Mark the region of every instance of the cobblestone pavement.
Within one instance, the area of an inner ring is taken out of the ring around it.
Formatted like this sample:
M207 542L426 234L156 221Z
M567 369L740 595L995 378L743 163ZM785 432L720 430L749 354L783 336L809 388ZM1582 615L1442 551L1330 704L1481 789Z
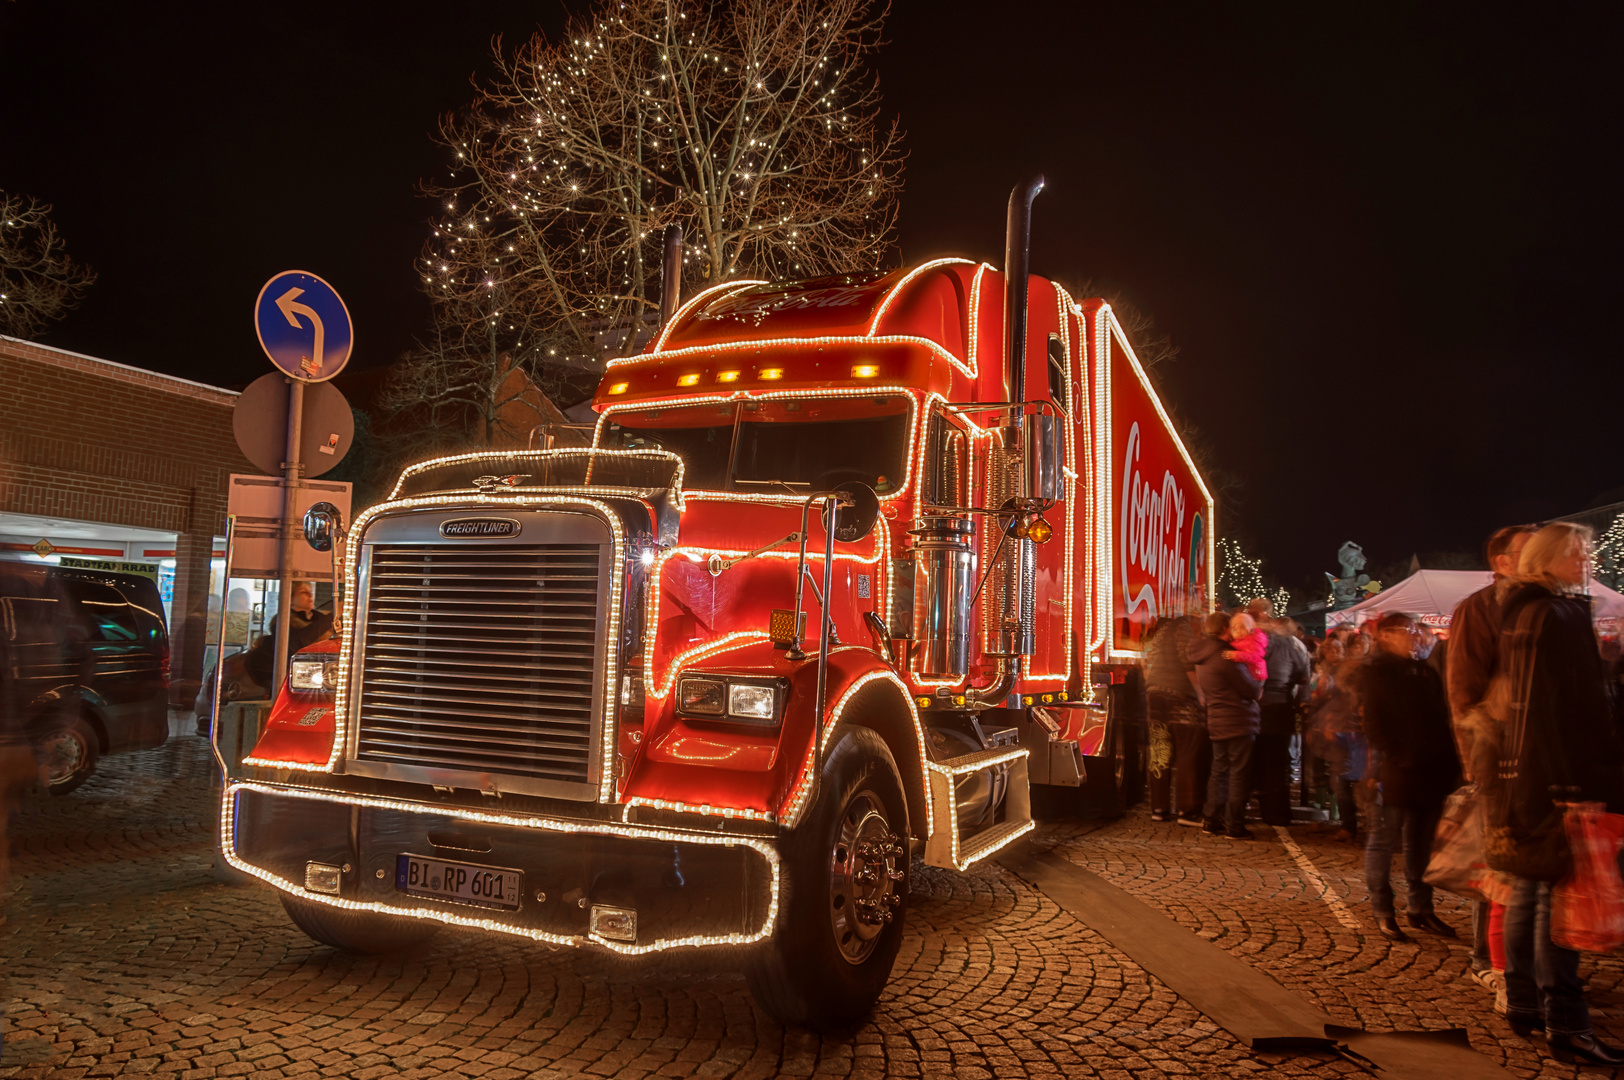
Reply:
M360 959L313 944L290 925L269 888L221 885L209 876L213 811L206 743L180 735L160 750L106 760L100 774L70 797L30 802L14 823L17 878L0 941L9 1012L0 1077L317 1075L350 1077L693 1076L1105 1076L1365 1075L1339 1058L1251 1053L1042 894L996 865L959 875L925 868L915 874L908 935L889 988L869 1025L844 1038L784 1029L758 1012L727 957L673 956L643 964L450 931L406 957ZM1294 829L1304 855L1357 916L1358 931L1343 925L1278 839L1242 844L1151 821L1141 812L1111 824L1047 826L1036 841L1089 868L1344 1020L1373 1030L1467 1026L1473 1045L1520 1077L1573 1077L1492 1014L1490 996L1465 978L1466 947L1433 939L1393 946L1370 929L1357 851ZM1584 965L1599 1030L1624 1039L1623 962L1610 956ZM1464 933L1468 909L1445 894L1439 913Z

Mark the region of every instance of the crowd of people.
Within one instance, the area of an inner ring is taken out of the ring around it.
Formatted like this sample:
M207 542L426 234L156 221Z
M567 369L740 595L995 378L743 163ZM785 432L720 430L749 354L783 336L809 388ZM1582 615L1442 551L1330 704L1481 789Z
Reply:
M1621 662L1605 660L1585 594L1592 534L1583 526L1559 523L1501 528L1485 546L1494 582L1459 605L1444 639L1404 612L1389 612L1362 626L1337 628L1317 641L1261 598L1241 610L1161 620L1147 640L1148 783L1152 817L1239 841L1255 839L1246 818L1255 797L1257 818L1268 827L1292 825L1292 780L1298 777L1297 805L1326 810L1334 840L1364 845L1364 871L1375 928L1390 940L1407 943L1413 930L1453 940L1458 932L1434 912L1433 889L1425 879L1445 801L1462 789L1482 816L1485 856L1497 901L1474 899L1470 977L1496 995L1495 1009L1525 1038L1541 1031L1558 1060L1603 1065L1624 1065L1624 1052L1595 1039L1574 952L1551 941L1551 889L1570 868L1563 819L1569 804L1600 802L1612 813L1624 811L1624 694L1620 688ZM1400 923L1391 871L1394 854L1403 855L1405 924Z

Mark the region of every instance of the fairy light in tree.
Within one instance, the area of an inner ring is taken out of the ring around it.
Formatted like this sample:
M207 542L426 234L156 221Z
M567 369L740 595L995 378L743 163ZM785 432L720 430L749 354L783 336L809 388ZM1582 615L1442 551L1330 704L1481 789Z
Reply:
M1624 512L1616 516L1607 530L1596 540L1593 550L1593 577L1608 587L1617 590L1624 588Z

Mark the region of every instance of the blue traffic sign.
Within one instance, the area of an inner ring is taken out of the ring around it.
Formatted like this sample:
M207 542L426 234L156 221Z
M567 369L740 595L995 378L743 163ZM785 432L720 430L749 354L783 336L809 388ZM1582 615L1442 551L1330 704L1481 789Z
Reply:
M255 326L262 347L274 364L287 375L308 382L323 382L337 375L346 363L352 350L353 332L348 310L335 290L320 277L306 272L288 271L271 278L260 292L255 305Z

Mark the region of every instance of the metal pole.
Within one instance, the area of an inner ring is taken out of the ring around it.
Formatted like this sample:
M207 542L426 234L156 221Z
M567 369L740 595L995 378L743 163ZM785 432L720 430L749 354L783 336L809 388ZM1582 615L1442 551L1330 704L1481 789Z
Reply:
M287 669L292 596L293 562L297 532L296 517L299 503L300 443L302 432L302 410L305 386L303 381L290 378L286 457L284 461L285 481L279 566L280 571L277 622L274 646L274 659L270 690L274 701Z
M830 601L836 524L839 502L836 493L828 493L825 497L826 530L822 597L820 601L821 614L820 641L816 687L816 712L818 731L821 733L825 714L828 660L832 634L833 622ZM819 739L820 752L818 762L821 767L821 734Z
M213 753L221 772L223 790L231 772L218 746L219 722L221 707L220 693L223 684L224 650L228 618L227 604L230 586L236 515L228 513L228 525L226 537L225 565L222 574L220 613L220 623L217 635L216 665L214 671L213 706L210 721L210 742Z

